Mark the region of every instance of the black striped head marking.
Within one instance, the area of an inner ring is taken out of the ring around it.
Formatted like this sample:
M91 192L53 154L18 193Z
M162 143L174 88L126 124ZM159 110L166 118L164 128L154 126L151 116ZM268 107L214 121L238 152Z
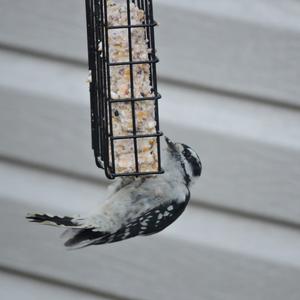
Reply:
M188 184L192 181L192 177L199 177L201 174L202 170L202 166L201 161L197 153L190 147L185 144L179 143L173 143L170 139L166 137L166 141L168 146L168 150L181 162L181 165L184 171L185 176L185 180Z
M182 153L182 154L184 157L188 162L191 168L193 176L195 177L199 177L201 175L202 169L202 165L199 157L197 153L192 149L188 146L184 144L181 144L183 148Z

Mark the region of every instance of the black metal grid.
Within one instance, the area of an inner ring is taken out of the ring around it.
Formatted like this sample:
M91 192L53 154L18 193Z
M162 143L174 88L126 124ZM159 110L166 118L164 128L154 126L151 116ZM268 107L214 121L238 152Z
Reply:
M161 167L160 137L164 134L160 131L158 105L158 101L161 97L157 90L157 84L156 63L159 61L156 55L154 28L157 24L153 18L153 11L152 0L123 0L127 6L127 19L128 23L124 25L108 25L107 0L86 0L87 29L88 39L89 69L91 73L90 94L91 115L92 147L94 151L96 164L99 168L103 168L107 177L111 179L120 176L136 176L158 174L164 173ZM133 135L121 136L114 136L113 132L112 109L112 104L118 102L131 103L133 131ZM127 173L117 173L115 167L115 160L114 141L123 139L133 140L134 146L135 172ZM153 134L141 135L137 133L135 105L135 101L153 101L155 109L156 133ZM156 137L157 144L158 168L156 172L140 172L137 141L142 138L150 138ZM116 29L128 29L129 60L122 62L111 62L109 56L109 42L108 38L109 30ZM111 93L110 73L111 67L123 65L129 66L130 70L130 97L125 99L113 99ZM135 97L133 66L136 64L149 64L150 68L150 82L153 96L149 97ZM133 61L132 48L132 28L144 28L148 43L148 47L151 51L148 56L148 60L138 61ZM130 2L132 2L145 12L145 21L141 24L131 24L130 9ZM103 46L99 49L100 42Z

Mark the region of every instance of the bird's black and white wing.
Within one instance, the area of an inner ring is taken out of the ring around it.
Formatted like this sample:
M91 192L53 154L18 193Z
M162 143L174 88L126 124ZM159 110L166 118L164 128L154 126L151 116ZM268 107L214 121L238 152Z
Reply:
M138 217L131 220L127 220L127 223L123 225L120 229L113 233L97 231L97 228L79 229L73 229L73 237L66 241L65 246L69 247L80 248L92 245L106 244L120 241L140 235L151 235L160 232L171 224L182 214L186 207L190 196L186 195L186 201L178 203L177 201L172 201L149 210Z

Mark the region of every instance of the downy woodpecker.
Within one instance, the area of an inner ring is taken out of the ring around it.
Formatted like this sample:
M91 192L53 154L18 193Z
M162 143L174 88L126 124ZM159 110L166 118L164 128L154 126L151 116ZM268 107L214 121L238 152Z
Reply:
M65 247L80 248L92 245L96 245L117 242L137 236L151 235L160 232L175 221L184 211L190 199L190 187L195 180L201 175L202 166L198 155L189 146L179 143L173 143L169 138L165 138L167 145L163 165L165 172L164 174L139 177L129 177L119 178L109 187L110 193L106 200L95 209L87 216L73 217L64 216L66 217L51 216L47 214L28 214L27 217L31 222L67 228L63 235L67 239L65 243Z

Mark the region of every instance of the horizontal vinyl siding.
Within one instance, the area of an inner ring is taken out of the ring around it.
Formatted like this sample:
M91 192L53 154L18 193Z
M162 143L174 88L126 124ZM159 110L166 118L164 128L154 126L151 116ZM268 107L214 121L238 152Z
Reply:
M63 300L81 298L87 299L134 300L162 299L265 300L299 299L300 243L299 229L300 223L300 101L299 77L300 73L300 6L298 1L260 0L251 1L155 0L155 15L160 24L156 31L159 57L159 89L163 96L160 106L161 122L164 133L174 139L192 145L199 153L203 163L203 175L192 191L192 202L187 211L179 220L160 235L79 251L65 251L56 229L28 224L24 217L27 212L38 211L65 214L75 214L88 211L105 198L107 180L95 165L91 148L89 104L85 17L84 0L64 0L52 2L41 0L15 1L3 0L0 4L0 218L1 249L0 254L0 299L15 299L19 297L17 286L22 290L24 300L42 296L46 300L52 295Z
M299 9L299 2L288 0L284 5L278 1L243 1L235 2L231 0L206 4L202 1L189 1L179 5L179 1L157 1L155 8L156 17L161 26L157 30L159 56L161 60L159 67L159 75L167 80L172 80L194 85L204 88L260 100L299 106L300 89L298 85L300 57L300 21L296 14ZM55 6L44 0L35 0L14 2L3 0L0 5L0 24L2 29L0 33L0 42L4 45L61 57L85 63L86 59L86 41L84 1L78 0L69 1L65 0L59 1Z
M300 170L295 162L300 160L300 112L293 110L250 102L240 101L223 96L215 95L162 83L161 90L166 99L161 102L161 117L163 131L168 135L191 145L198 151L203 161L204 170L202 179L195 187L193 198L195 202L234 209L249 213L299 224L300 216L299 186L298 181ZM89 98L87 85L84 81L87 73L85 68L53 61L34 58L2 51L1 62L6 75L0 84L3 99L0 105L0 131L2 139L0 150L2 157L41 165L83 175L95 180L104 180L103 173L94 166L90 142ZM29 70L25 77L18 69ZM177 122L180 116L186 122Z
M191 300L206 299L241 299L245 300L262 299L282 300L284 295L289 295L290 300L297 300L300 292L298 282L300 267L298 250L300 242L298 231L254 220L245 220L240 217L213 212L209 210L189 208L185 214L174 224L161 234L150 237L142 237L106 246L93 247L77 251L67 251L59 238L61 230L45 226L27 223L24 217L27 212L47 210L52 213L74 213L88 210L94 206L95 202L103 200L104 191L101 185L90 186L87 182L32 169L2 163L0 176L4 186L0 201L1 205L0 216L3 225L0 227L1 245L0 265L6 270L19 270L23 276L34 274L44 280L54 281L98 294L111 294L112 299L151 300L149 299L181 300L186 297ZM28 190L28 186L34 187Z

